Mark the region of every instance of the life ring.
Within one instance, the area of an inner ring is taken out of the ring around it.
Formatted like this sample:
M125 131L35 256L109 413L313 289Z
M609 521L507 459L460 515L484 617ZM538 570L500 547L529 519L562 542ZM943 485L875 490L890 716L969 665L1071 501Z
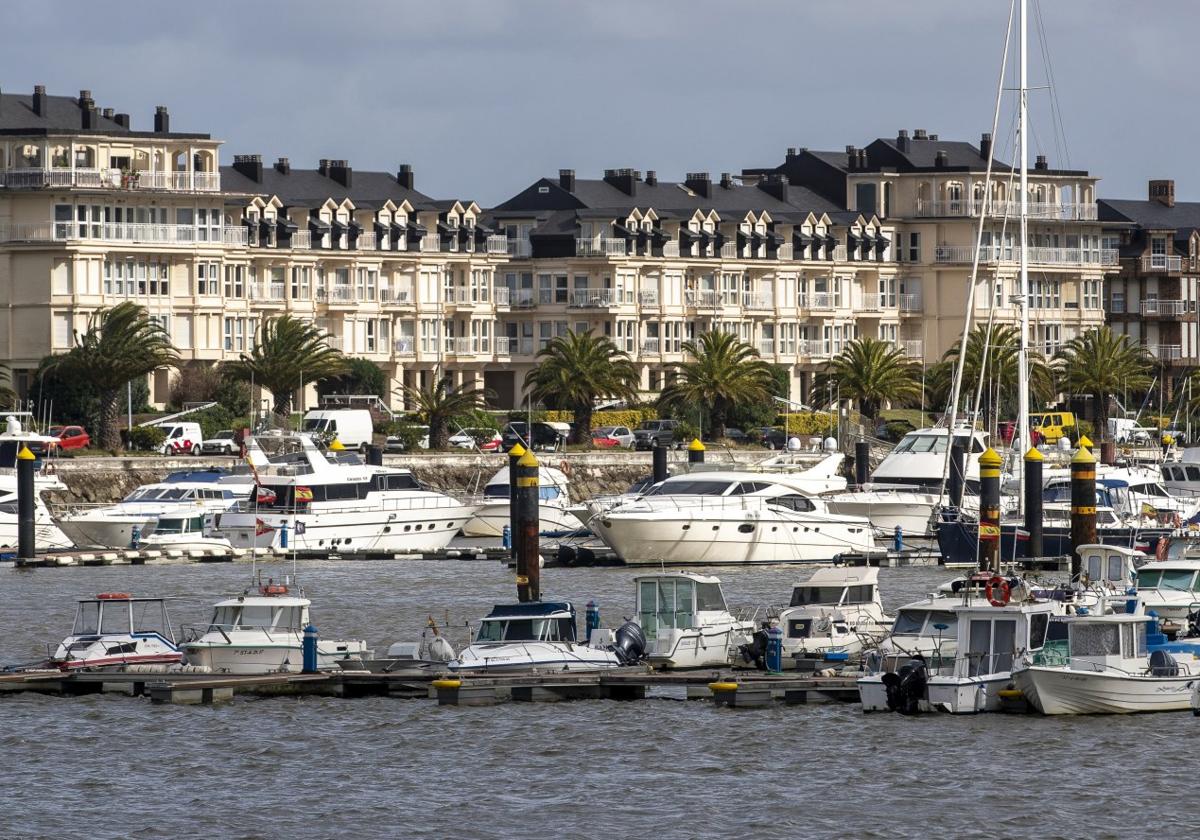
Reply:
M133 597L130 593L111 592L104 593L97 594L97 600L129 600Z
M571 466L566 459L560 461L559 465L559 469L563 474L569 478L571 475Z
M1011 589L1007 580L1000 576L996 575L989 579L985 588L985 595L990 604L995 607L1002 607L1008 604L1011 596Z
M1166 536L1162 536L1158 540L1155 547L1155 557L1157 561L1164 561L1168 558L1168 554L1170 545L1170 538Z
M288 589L285 585L277 584L270 584L261 587L261 593L268 596L273 595L285 595L288 593Z

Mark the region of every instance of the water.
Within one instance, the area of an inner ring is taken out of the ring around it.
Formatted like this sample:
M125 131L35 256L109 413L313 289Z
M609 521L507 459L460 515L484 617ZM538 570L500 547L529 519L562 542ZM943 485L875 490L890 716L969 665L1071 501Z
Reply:
M122 696L50 697L0 694L0 837L330 837L343 835L483 838L688 837L1184 837L1200 831L1200 809L1191 803L1190 782L1200 723L1187 713L1118 718L975 717L864 715L853 704L732 711L704 703L667 700L513 704L482 708L443 708L423 699L243 698L211 707L159 706ZM483 614L493 601L513 600L512 572L490 562L339 561L302 563L300 573L322 635L364 638L382 650L390 641L416 638L427 615L456 624ZM211 602L241 589L249 577L248 565L213 565L0 571L0 662L34 659L70 628L74 599L105 591L178 595L171 612L177 623L204 622ZM598 598L608 625L633 609L632 569L546 569L542 578L546 597ZM718 569L732 606L784 601L805 568ZM882 591L888 609L928 592L948 575L941 569L881 570ZM291 567L277 562L263 567L278 578Z

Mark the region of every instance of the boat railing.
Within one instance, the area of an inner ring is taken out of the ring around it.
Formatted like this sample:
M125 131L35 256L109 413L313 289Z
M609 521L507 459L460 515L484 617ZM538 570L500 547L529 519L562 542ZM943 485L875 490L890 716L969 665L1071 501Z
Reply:
M450 508L459 508L470 505L450 496L415 496L407 499L381 499L379 504L339 505L334 512L321 508L318 512L355 513L364 513L417 510L434 510ZM314 513L310 503L303 502L298 505L285 506L271 505L259 505L249 500L241 500L229 512L274 515L302 515ZM315 504L326 504L324 501Z

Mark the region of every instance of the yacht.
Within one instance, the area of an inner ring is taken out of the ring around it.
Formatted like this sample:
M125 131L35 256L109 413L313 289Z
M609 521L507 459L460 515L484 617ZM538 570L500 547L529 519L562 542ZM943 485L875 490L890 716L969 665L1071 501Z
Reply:
M811 496L811 480L803 474L772 474L715 470L673 476L656 485L640 497L618 504L596 517L592 531L628 565L689 564L705 565L828 561L841 554L868 551L875 547L873 533L867 518L829 513L823 498Z
M738 619L728 610L718 577L685 572L638 576L634 579L636 595L636 619L646 636L646 662L660 669L678 669L727 666L732 662L738 646L750 642L754 631L754 621Z
M878 569L871 567L843 567L817 569L808 580L794 585L789 606L780 612L778 620L783 632L783 651L785 664L790 658L794 664L803 659L847 658L860 656L865 646L877 642L889 632L893 620L884 614L878 587Z
M636 662L645 651L645 638L637 623L627 622L613 634L610 630L611 643L605 644L604 633L593 633L593 638L584 643L577 641L575 608L570 602L528 602L515 604L496 605L488 615L482 619L474 640L447 666L454 672L494 672L538 670L563 671L589 671L609 669Z
M174 510L160 515L152 532L138 541L136 547L140 549L166 551L228 551L232 547L230 541L214 532L215 515L208 512L204 506L194 506Z
M250 495L254 487L254 478L248 475L233 474L224 469L181 470L170 474L162 481L140 486L116 504L88 509L62 517L59 523L64 534L77 546L93 546L111 548L130 548L155 530L160 516L182 509L199 507L210 513L225 511Z
M419 483L409 470L364 464L352 453L331 459L306 436L287 436L276 440L280 450L269 458L254 439L249 443L257 488L253 496L215 519L215 534L227 538L234 548L272 548L303 551L415 552L443 550L472 516L473 508Z
M17 455L25 446L38 453L50 453L58 442L58 438L25 431L17 417L7 416L5 432L0 433L0 551L17 549L19 540L18 503L16 469ZM44 493L52 491L67 491L67 487L56 474L52 458L45 454L38 458L35 473L35 541L39 550L70 547L72 543L55 522L43 498Z
M292 595L288 585L269 582L246 591L238 597L220 601L215 605L212 619L205 629L183 645L185 664L210 668L214 673L253 674L302 671L303 666L303 632L310 625L309 601L301 590ZM317 646L317 665L319 670L336 669L338 661L349 659L371 659L372 653L363 641L338 641L319 638Z
M1061 630L1062 643L1051 650L1051 643L1026 666L1013 672L1014 684L1034 708L1046 715L1144 712L1185 710L1190 707L1192 693L1200 682L1200 659L1148 648L1148 629L1154 617L1143 614L1110 614L1063 617L1054 622Z
M139 598L126 593L109 593L79 600L71 633L59 645L47 665L68 671L89 668L114 668L137 664L179 663L183 654L177 645L164 598Z
M500 537L505 527L510 524L510 498L509 469L507 465L493 476L484 487L483 497L475 512L462 529L465 537ZM562 470L539 465L539 528L541 532L575 531L579 528L579 522L570 509L569 479Z
M1172 462L1166 462L1161 465L1160 470L1165 489L1173 496L1187 498L1200 497L1200 447L1188 447L1183 450L1178 461Z
M1200 611L1200 555L1190 551L1182 558L1145 563L1137 570L1136 591L1137 601L1142 610L1148 613L1152 611L1163 621L1165 631L1170 632L1187 627L1189 616Z

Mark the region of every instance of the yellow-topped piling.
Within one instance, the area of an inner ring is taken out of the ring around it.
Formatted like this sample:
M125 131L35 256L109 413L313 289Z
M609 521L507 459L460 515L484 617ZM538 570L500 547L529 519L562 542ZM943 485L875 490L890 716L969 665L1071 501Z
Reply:
M1089 450L1093 448L1094 444L1086 435L1081 435L1078 441L1078 447L1081 449L1085 449Z
M16 456L18 460L36 460L36 456L32 452L26 445L22 445Z
M1036 447L1032 447L1024 454L1024 460L1027 462L1040 462L1044 461L1044 457L1040 451Z
M509 451L508 453L510 457L519 458L523 456L528 450L518 441Z
M694 438L688 446L688 451L698 451L703 452L706 448L702 442L698 438Z
M698 438L694 438L687 447L688 451L688 461L689 465L703 463L705 458L705 446Z
M1002 462L1001 456L993 449L989 447L979 456L980 490L980 507L978 533L980 548L980 569L998 571L999 565L1001 528L1000 524L1000 469Z

